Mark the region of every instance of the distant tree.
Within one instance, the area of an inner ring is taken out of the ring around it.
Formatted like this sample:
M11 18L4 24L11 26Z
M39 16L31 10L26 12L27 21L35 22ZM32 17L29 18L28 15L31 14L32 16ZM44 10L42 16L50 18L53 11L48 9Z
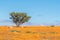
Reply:
M10 15L11 16L10 19L12 19L12 20L16 25L18 27L22 24L26 22L28 22L31 17L32 16L28 16L27 13L21 12L14 12L10 13Z
M51 25L51 27L56 27L53 25Z

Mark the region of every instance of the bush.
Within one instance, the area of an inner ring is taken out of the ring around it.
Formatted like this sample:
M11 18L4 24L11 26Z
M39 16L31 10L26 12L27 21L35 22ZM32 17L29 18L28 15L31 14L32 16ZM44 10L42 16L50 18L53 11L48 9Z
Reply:
M53 25L51 25L51 27L56 27Z

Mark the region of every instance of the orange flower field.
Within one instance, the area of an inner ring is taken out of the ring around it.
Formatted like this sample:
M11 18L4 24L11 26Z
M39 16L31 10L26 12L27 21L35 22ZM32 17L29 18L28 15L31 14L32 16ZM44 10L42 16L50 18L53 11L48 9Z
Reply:
M47 26L24 26L23 28L21 27L14 27L16 26L11 27L5 26L1 26L0 29L0 40L60 40L60 27L58 26L53 27Z

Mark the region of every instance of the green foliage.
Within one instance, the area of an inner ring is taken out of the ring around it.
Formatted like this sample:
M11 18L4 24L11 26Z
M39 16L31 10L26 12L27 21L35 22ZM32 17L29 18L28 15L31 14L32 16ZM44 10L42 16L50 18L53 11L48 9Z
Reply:
M26 14L28 13L25 13L21 12L23 13L19 12L13 12L10 14L11 18L9 19L12 19L14 23L18 26L26 22L28 22L31 17Z

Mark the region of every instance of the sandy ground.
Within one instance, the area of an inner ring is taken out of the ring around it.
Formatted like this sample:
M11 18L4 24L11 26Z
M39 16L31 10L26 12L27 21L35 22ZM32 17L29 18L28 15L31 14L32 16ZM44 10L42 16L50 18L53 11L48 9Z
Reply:
M20 27L14 27L16 26L12 27L13 26L9 27L11 26L0 26L0 40L60 40L60 26L50 27L51 26L46 27L48 26L28 26L30 27L27 26L22 27L24 28Z

